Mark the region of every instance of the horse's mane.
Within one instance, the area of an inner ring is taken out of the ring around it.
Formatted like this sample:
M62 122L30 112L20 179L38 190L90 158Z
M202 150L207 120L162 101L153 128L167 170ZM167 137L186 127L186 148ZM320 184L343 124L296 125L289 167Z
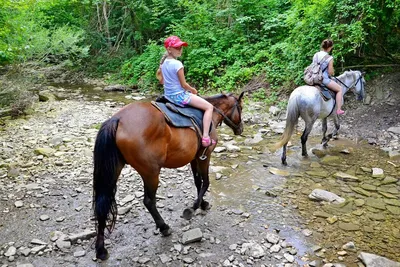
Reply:
M204 97L204 99L211 103L213 103L217 102L223 98L225 98L229 96L231 96L234 94L230 93L226 94L220 93L222 94L219 94L211 96Z
M354 76L352 77L356 78L356 73L360 73L359 71L355 71L349 70L350 71L346 71L342 74L337 77L337 79L342 80L348 77Z

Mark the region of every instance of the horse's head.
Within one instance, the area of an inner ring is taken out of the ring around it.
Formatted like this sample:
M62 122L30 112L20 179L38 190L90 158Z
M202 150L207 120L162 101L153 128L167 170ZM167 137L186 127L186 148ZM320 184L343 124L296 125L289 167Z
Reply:
M355 79L356 81L354 85L355 91L356 97L357 95L357 100L361 101L364 99L365 95L365 82L364 75L365 73L358 71L354 71L355 73Z
M344 93L353 88L354 88L354 92L356 96L359 101L363 100L365 96L365 86L364 73L363 73L359 71L345 71L344 73L336 78L336 81L338 81L340 85L344 86Z
M222 94L217 96L206 98L206 100L213 104L216 112L222 116L220 124L222 121L232 129L235 135L240 135L243 131L243 124L241 116L242 110L242 100L244 93L243 91L238 98L231 93L227 94Z

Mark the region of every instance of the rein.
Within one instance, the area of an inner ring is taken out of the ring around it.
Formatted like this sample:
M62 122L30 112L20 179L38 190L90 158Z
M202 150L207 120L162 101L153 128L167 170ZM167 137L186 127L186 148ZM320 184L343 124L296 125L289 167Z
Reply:
M223 117L223 122L233 129L236 130L237 130L240 128L240 124L236 124L229 119L233 114L237 108L240 116L241 112L241 109L235 97L235 104L232 108L229 117L225 115L221 110L214 106L214 110ZM220 125L222 124L222 120L219 124Z
M361 81L362 77L361 73L360 76L352 86L347 86L346 84L336 77L334 77L336 81L338 81L340 83L348 90L351 88L355 87L358 83L359 82ZM363 91L363 83L361 83L362 88L361 88Z

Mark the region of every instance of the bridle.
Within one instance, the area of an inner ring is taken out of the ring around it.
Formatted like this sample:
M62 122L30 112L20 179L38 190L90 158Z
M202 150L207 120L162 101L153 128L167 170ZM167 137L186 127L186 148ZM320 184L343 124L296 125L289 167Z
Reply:
M349 89L354 87L355 88L358 83L358 82L362 81L362 77L363 78L361 73L359 77L357 80L356 80L352 86L348 86L339 79L336 77L334 77L336 81L337 81L343 85L348 91ZM361 92L365 91L364 90L364 86L363 82L361 82Z
M226 116L221 110L214 106L214 110L223 117L223 122L235 131L239 130L241 126L241 112L242 110L237 99L234 96L235 102L235 103L233 107L231 109L229 116ZM236 124L230 119L228 118L231 117L237 109L238 113L239 111L240 122L237 124ZM219 124L220 125L222 124L222 120Z

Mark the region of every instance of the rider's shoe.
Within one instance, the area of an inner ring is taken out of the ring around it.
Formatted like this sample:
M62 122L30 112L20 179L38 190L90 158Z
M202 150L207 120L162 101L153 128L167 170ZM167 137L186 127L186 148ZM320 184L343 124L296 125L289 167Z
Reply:
M339 109L335 112L339 115L342 115L346 112L344 111L340 109Z

